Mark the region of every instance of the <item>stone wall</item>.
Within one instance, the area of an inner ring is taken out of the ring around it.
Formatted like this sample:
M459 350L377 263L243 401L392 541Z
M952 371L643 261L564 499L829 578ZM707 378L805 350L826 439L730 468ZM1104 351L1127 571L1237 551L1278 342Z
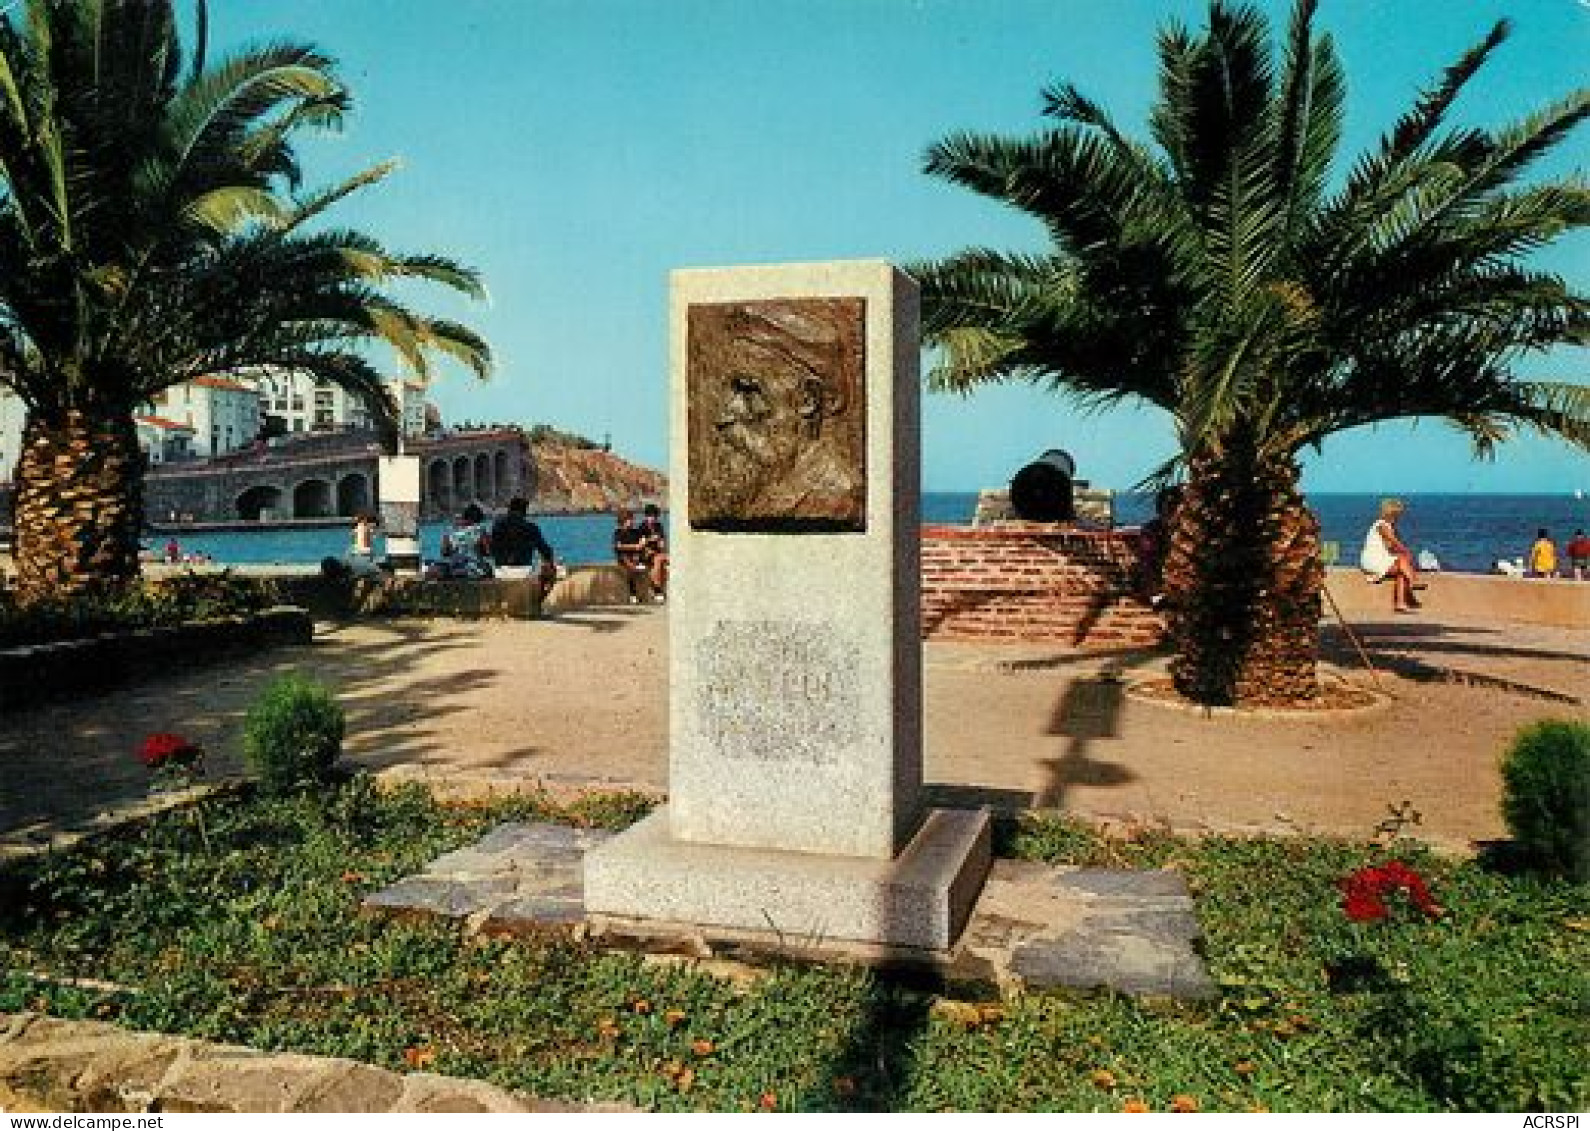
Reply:
M1523 578L1492 575L1437 572L1423 576L1430 588L1420 595L1430 615L1438 620L1449 618L1490 623L1530 624L1590 632L1590 582L1559 578ZM1350 568L1327 569L1327 587L1342 615L1352 622L1393 619L1391 584L1371 584L1360 570ZM1327 620L1334 615L1328 604L1325 609Z
M1163 637L1161 618L1133 592L1131 578L1136 559L1132 535L1120 532L1086 531L1062 525L1010 522L981 527L927 526L922 531L923 632L926 639L1056 643L1078 648L1099 649L1155 646Z
M504 1113L625 1112L637 1110L618 1104L584 1104L538 1098L478 1081L424 1073L401 1074L352 1060L256 1050L148 1032L125 1030L103 1022L65 1020L29 1013L0 1015L0 1109L65 1112L281 1113L286 1112Z

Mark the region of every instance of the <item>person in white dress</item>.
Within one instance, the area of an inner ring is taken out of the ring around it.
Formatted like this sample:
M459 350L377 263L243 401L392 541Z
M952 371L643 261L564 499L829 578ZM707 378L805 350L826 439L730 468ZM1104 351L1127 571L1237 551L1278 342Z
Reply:
M1395 612L1410 613L1421 607L1421 603L1414 595L1415 590L1423 589L1411 550L1400 540L1396 528L1397 520L1405 510L1403 502L1395 498L1381 501L1378 518L1367 531L1360 559L1361 570L1375 582L1390 579L1393 583L1393 606Z

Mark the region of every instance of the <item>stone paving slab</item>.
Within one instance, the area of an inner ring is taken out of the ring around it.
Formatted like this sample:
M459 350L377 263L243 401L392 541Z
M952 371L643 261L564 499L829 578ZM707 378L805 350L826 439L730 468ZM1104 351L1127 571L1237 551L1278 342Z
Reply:
M546 927L566 927L584 921L583 862L585 849L611 838L610 832L542 822L510 822L496 827L474 844L442 855L417 876L407 877L364 898L365 910L390 914L418 914L472 920L481 930L514 933Z
M629 932L608 923L592 934L594 941L704 955L759 953L930 969L952 980L985 980L1012 991L1030 988L1065 987L1083 991L1102 989L1136 995L1208 998L1217 992L1198 951L1201 932L1194 903L1182 876L1174 871L1125 871L996 859L959 943L945 952L827 942L794 946L775 936L743 931L706 931L683 924L659 924ZM587 929L583 892L583 852L613 834L547 823L513 822L495 828L474 845L441 856L424 870L367 897L363 905L372 912L466 919L489 933L524 933L548 929Z

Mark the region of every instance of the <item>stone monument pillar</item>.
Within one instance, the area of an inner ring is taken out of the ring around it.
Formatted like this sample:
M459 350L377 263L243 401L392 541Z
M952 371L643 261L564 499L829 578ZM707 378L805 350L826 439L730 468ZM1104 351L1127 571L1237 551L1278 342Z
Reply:
M990 854L987 813L922 809L919 547L918 304L916 284L885 262L864 261L674 272L671 291L671 365L670 804L628 832L586 855L585 905L596 920L636 920L909 948L944 949L954 942L986 875Z
M422 498L420 460L416 455L381 456L378 461L377 486L381 524L386 540L387 560L396 575L417 575L421 568L419 529Z

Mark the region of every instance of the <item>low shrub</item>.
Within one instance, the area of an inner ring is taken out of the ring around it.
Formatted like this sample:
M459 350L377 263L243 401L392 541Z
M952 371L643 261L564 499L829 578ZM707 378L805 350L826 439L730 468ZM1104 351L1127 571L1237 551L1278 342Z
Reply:
M1533 862L1550 871L1590 881L1590 724L1561 720L1544 720L1520 731L1503 758L1503 815L1515 840Z
M302 791L329 781L340 751L345 730L345 714L330 689L304 676L289 673L275 680L252 705L245 719L243 737L245 759L258 778L263 792L276 796Z

